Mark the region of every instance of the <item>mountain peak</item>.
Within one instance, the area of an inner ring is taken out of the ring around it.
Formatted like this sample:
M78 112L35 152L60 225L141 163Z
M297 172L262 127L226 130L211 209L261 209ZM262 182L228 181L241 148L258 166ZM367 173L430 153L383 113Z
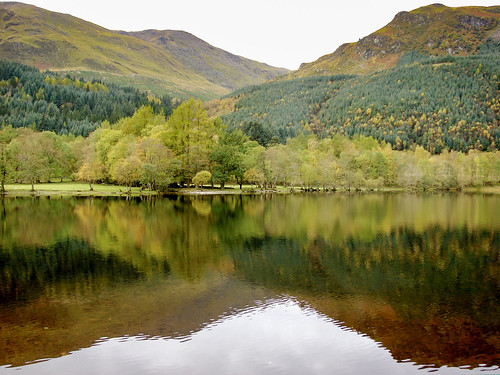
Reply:
M326 55L311 63L302 64L297 72L292 73L292 76L304 76L322 74L366 74L394 67L403 54L411 51L429 55L465 55L475 52L476 48L489 38L500 40L500 6L486 7L461 7L453 8L437 3L427 6L421 7L411 11L403 11L398 13L389 24L354 43L343 44L332 54Z

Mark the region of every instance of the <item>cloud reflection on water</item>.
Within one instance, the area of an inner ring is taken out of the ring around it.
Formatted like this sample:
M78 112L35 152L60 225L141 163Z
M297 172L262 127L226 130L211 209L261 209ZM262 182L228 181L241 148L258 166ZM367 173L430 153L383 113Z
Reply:
M470 374L471 370L445 367L425 369L410 362L398 362L393 359L389 351L367 336L347 329L342 325L289 297L268 301L224 317L187 336L168 338L139 336L115 338L103 338L90 347L73 352L66 356L15 368L0 367L0 373L42 374L66 374L70 368L72 374L108 374L112 373L129 374L336 374L413 374L436 370L440 374Z

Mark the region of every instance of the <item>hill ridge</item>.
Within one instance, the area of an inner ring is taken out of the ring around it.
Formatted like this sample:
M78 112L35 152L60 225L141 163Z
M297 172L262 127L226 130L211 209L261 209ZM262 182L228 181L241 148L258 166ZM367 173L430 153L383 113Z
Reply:
M224 76L224 85L219 84L211 75L205 76L206 69L193 70L158 44L130 35L111 30L71 15L51 11L19 2L0 3L0 55L5 59L35 66L40 69L77 71L81 70L85 72L87 78L96 78L163 93L168 92L180 97L196 96L205 99L217 97L228 93L234 88L239 88L249 84L258 84L289 71L285 69L271 67L245 58L246 69L240 69L237 74L229 75L226 61L219 59L215 67L209 63L205 64L216 70L217 66ZM215 58L204 52L199 59L210 61ZM192 49L197 50L198 45L191 45Z
M204 76L211 82L216 83L216 82L232 91L244 86L252 84L258 76L265 77L265 80L271 79L276 76L270 73L269 69L278 69L280 74L286 74L288 69L274 68L267 64L259 62L240 56L231 53L214 46L210 44L193 34L182 30L168 30L148 29L134 32L118 31L121 35L129 35L144 41L155 44L159 48L172 54L175 58L195 72ZM197 49L193 48L193 44L197 46Z

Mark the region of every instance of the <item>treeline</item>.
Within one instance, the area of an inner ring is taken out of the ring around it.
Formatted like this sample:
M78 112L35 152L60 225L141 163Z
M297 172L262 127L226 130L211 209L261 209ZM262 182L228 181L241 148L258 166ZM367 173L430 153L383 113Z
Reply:
M349 76L313 77L277 82L243 89L231 95L237 100L233 111L221 117L233 129L240 129L264 146L276 140L282 143L302 132L315 134L320 138L341 134L350 137L357 135L371 136L392 145L394 149L405 150L420 145L433 154L438 154L445 149L466 152L470 150L491 151L497 150L500 140L500 48L498 42L489 41L478 49L477 55L465 56L449 56L436 58L410 53L402 57L396 68L366 76L353 77Z
M222 187L229 182L241 184L248 183L265 189L280 186L313 189L347 189L393 187L432 189L450 189L500 183L500 151L482 152L473 149L467 153L445 150L435 156L419 145L403 151L394 150L390 144L378 141L372 137L357 135L350 139L340 134L320 138L314 134L307 135L303 133L287 140L286 144L274 143L264 147L238 129L229 132L219 119L210 119L202 102L191 99L178 106L167 120L150 106L141 107L130 117L124 118L112 124L106 121L87 138L56 134L52 132L37 132L27 128L4 127L0 132L0 175L2 187L9 181L34 183L38 181L70 178L89 182L91 189L94 182L120 183L129 186L142 186L154 190L164 190L172 186L218 184Z
M16 128L21 127L30 127L40 131L51 131L58 134L69 134L86 136L97 128L104 121L115 122L124 117L132 116L136 109L144 105L150 105L156 114L162 112L167 116L172 112L172 99L167 95L161 98L156 98L132 88L125 88L103 83L95 80L91 82L68 76L63 76L50 72L43 73L35 68L17 63L0 60L0 125L11 125Z

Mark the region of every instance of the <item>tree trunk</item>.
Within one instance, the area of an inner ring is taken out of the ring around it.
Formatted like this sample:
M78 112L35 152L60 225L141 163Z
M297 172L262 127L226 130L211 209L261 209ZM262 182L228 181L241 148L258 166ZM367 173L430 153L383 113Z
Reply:
M90 191L94 191L93 190L92 182L89 181L89 182Z
M242 190L243 178L243 177L238 178L237 176L236 181L239 186L239 189Z

